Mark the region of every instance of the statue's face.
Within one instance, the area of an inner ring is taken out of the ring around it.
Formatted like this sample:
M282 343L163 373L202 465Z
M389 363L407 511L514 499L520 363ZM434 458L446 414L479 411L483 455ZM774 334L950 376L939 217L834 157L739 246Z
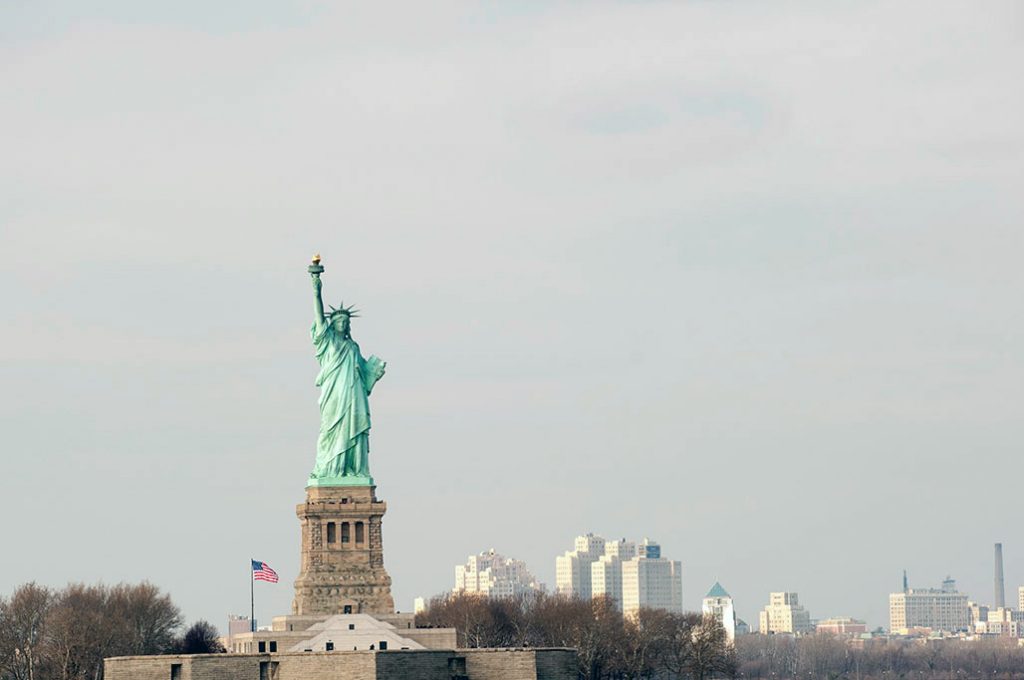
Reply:
M333 327L336 332L344 335L348 334L350 326L349 317L346 315L342 314L334 317L332 324Z

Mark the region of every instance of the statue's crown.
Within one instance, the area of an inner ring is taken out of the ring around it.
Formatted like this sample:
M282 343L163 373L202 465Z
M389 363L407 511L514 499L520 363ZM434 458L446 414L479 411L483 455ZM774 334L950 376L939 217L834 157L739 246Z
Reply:
M359 316L358 311L352 306L347 307L342 303L337 309L329 304L330 310L328 317L333 318L334 316L343 315L352 318Z

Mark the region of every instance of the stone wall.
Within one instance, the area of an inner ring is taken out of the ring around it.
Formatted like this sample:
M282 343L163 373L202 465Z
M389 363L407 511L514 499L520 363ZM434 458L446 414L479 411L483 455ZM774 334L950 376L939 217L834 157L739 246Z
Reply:
M387 652L378 654L376 658L377 662L375 680L421 679L426 680L452 680L451 668L453 659L458 658L458 654L451 651L417 650L411 650L394 653Z
M578 661L576 651L571 649L539 649L535 651L536 661L536 680L562 680L566 678L578 678Z
M457 630L454 628L413 628L411 629L399 629L397 633L420 644L429 649L454 649L457 645Z
M537 671L536 650L528 649L468 649L459 651L465 658L467 676L473 680L537 680L538 676Z
M258 654L171 655L109 658L105 660L105 680L577 680L575 651L566 649L521 649L499 650L467 649L463 650L408 650Z
M104 680L172 680L217 680L238 680L244 679L260 680L260 663L261 657L252 655L175 655L122 657L104 660ZM212 664L194 663L203 656L217 656L217 662ZM171 676L173 666L178 666L180 675Z

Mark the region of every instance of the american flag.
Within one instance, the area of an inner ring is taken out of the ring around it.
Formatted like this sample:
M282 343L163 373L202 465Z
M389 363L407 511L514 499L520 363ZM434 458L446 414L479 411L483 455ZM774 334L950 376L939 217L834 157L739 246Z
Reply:
M277 583L279 579L277 574L270 566L263 562L252 560L252 567L253 579L257 581L264 581L273 583Z

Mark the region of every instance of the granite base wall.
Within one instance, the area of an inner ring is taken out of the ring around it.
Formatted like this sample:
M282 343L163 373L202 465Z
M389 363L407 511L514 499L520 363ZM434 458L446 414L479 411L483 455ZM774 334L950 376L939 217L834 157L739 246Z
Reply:
M230 654L118 657L105 659L105 680L577 680L575 651L567 649L466 649L462 650L406 650L257 654Z

